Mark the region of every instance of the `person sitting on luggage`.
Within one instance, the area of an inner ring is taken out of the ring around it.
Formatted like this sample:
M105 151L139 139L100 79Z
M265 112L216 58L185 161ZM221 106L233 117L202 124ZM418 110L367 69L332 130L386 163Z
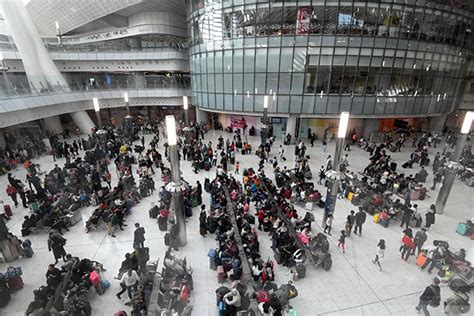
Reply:
M303 229L303 231L298 234L298 238L306 245L308 245L310 243L311 239L313 236L308 227L307 227Z
M61 282L63 278L63 276L61 272L58 268L56 268L54 264L50 264L48 267L48 270L46 274L47 281L47 285L50 286L55 289L58 287Z
M388 226L390 220L390 217L388 212L385 208L380 214L379 219L380 224L385 227L389 227Z
M237 310L241 305L241 296L238 290L236 289L232 289L229 293L225 294L223 298L224 303L228 306L228 314L231 315L235 315Z

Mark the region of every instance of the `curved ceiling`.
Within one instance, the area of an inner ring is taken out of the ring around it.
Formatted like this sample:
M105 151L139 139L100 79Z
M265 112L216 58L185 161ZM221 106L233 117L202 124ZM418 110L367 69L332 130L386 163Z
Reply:
M56 36L56 30L55 21L58 21L61 33L63 34L74 33L74 31L81 31L91 29L85 26L92 22L94 27L114 26L123 25L129 16L142 12L153 11L164 11L182 15L184 16L185 12L184 0L83 0L79 1L73 0L32 0L26 4L26 8L32 19L39 33L43 36Z

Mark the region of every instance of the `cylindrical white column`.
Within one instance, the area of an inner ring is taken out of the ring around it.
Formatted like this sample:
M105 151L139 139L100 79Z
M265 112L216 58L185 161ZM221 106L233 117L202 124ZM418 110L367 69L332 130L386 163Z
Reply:
M21 56L22 62L30 85L33 90L39 92L43 89L49 88L65 90L69 89L67 83L61 74L47 51L35 26L22 1L0 1L2 13L11 35Z
M207 124L208 122L208 113L202 110L197 107L195 107L196 111L196 122L198 123Z
M60 118L57 114L56 116L47 117L43 119L43 126L46 131L50 134L58 134L63 132L63 128L61 123Z
M89 116L86 111L79 111L77 112L70 113L70 114L75 123L83 133L90 134L92 134L92 130L95 126L94 122L93 122Z

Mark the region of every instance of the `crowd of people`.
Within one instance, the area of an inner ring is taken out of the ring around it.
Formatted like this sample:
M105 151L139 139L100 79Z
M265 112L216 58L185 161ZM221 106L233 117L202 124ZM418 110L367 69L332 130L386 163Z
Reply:
M423 294L417 309L425 311L437 295L437 286L471 270L470 263L465 260L465 251L453 252L447 243L439 240L428 246L427 232L436 222L436 208L433 204L423 215L416 201L425 199L430 191L422 184L428 179L429 149L437 143L433 135L427 134L413 142L415 149L408 162L399 168L389 154L406 146L408 135L401 134L396 142L391 136L379 145L355 138L352 132L344 150L357 143L370 154L370 163L360 175L349 170L348 154L339 163L343 177L340 183L339 198L348 198L355 208L348 215L339 232L331 230L339 225L330 213L318 233L313 213L314 207L324 208L325 198L311 181L313 177L307 147L302 139L297 139L294 148L294 165L289 168L286 162L285 147L279 145L277 154L272 154L275 136L263 137L261 144L253 150L244 131L235 128L226 140L221 134L215 143L204 141L205 126L193 123L187 130L181 123L180 134L185 141L178 140L179 158L190 163L194 172L208 171L215 167L216 178L191 186L184 177L184 210L186 218L192 216L193 208L200 207L199 232L201 236L214 235L218 246L209 251L210 268L217 271L217 281L223 285L217 289L217 307L224 316L250 309L250 302L255 299L262 314L281 315L297 292L291 283L278 286L275 282L274 264L280 264L289 268L295 281L305 277L308 262L329 271L332 264L328 238L333 234L338 234L337 246L344 254L347 250L346 240L352 234L361 236L367 215L374 215L374 221L386 227L397 220L403 228L400 251L401 260L408 261L411 256L417 256L416 264L430 273L436 268L438 277ZM29 307L30 312L45 308L57 289L64 291L67 301L64 310L75 310L86 315L90 314L90 307L84 295L92 285L100 295L110 285L99 275L104 270L100 263L74 257L66 251L67 240L62 234L77 222L78 209L91 206L95 208L86 223L86 231L98 230L103 223L110 238L127 226L125 218L142 198L155 194L154 174L159 173L164 184L158 190L159 204L150 211L150 217L156 218L160 230L167 231L170 223L169 235L171 239L164 257L163 280L160 286L159 305L182 314L190 313L189 296L193 288L191 270L186 260L177 257L177 226L171 214L171 194L165 186L171 179L171 169L165 166L170 157L168 144L163 140L164 159L159 151L161 123L155 121L141 124L143 134L152 133L151 141L146 145L144 137L135 137L141 144L126 141L114 128L108 128L105 140L94 134L87 139L62 141L57 137L50 137L52 159L65 159L64 168L56 164L51 171L42 170L40 165L30 160L42 151L28 153L23 149L7 151L7 165L0 166L8 175L7 193L16 207L30 208L31 215L25 216L22 228L23 237L44 230L49 233L48 248L53 254L55 262L48 267L47 285L35 291L35 300ZM117 276L122 290L116 294L119 299L127 292L134 316L146 311L146 293L155 279L149 276L149 251L145 244L145 230L139 223L135 223L133 251L126 254ZM434 190L445 174L444 163L450 159L450 152L446 147L442 154L437 153L432 162ZM275 260L264 259L260 252L261 237L269 235ZM373 261L382 272L382 260L388 250L384 239L379 239ZM239 155L257 155L258 166L240 171ZM24 182L13 175L10 157L17 158L28 175ZM329 155L325 166L320 167L318 184L327 186L326 174L335 166ZM467 166L473 158L470 145L463 149L462 163ZM264 173L268 164L273 168L275 183ZM203 203L203 190L211 195L209 209ZM416 163L422 167L414 176L406 174ZM248 277L254 283L254 289L250 289L240 281ZM315 134L308 132L311 148L316 138ZM465 298L465 290L456 290L457 296ZM111 162L115 164L116 176L109 170ZM448 310L457 301L447 299ZM242 183L233 176L242 173ZM63 265L60 269L56 267L62 258ZM323 136L323 151L326 140Z

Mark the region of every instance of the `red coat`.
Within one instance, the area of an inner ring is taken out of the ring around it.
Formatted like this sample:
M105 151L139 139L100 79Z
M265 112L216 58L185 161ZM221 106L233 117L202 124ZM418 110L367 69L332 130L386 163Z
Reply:
M407 247L408 248L414 248L415 245L414 244L413 239L406 235L404 235L402 239L402 241L403 245Z
M12 195L17 193L17 192L16 188L10 185L8 185L6 191L7 195Z

